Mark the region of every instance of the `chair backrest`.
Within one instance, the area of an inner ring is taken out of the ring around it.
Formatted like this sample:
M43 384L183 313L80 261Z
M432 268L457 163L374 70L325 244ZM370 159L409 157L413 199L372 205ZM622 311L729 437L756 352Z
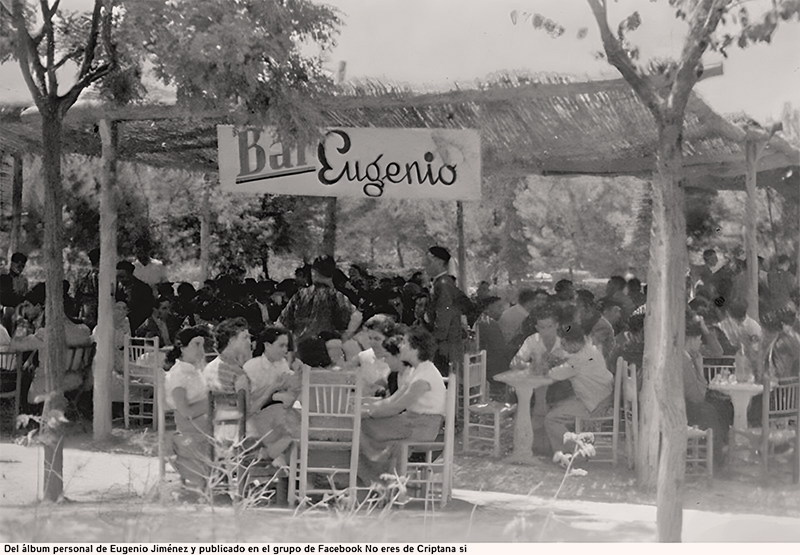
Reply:
M75 346L67 348L67 371L82 371L91 367L96 348L96 346L93 342L91 345L81 346Z
M360 435L360 410L362 394L362 384L357 372L349 372L314 369L305 367L302 374L301 409L301 446L310 441L353 441L354 453L358 455L358 442Z
M769 392L769 418L773 419L778 418L791 418L797 413L798 403L798 398L800 395L800 381L796 378L782 380Z
M468 353L464 355L463 389L463 402L465 411L470 404L486 402L486 363L487 357L485 349L479 352L472 354Z
M722 373L726 370L731 374L735 373L735 357L703 357L703 373L707 383L711 383L715 376Z
M124 346L124 357L125 375L132 377L154 377L154 371L160 368L160 362L159 341L158 337L148 338L125 335Z
M18 362L21 358L21 353L13 352L0 352L0 369L5 370L16 370Z

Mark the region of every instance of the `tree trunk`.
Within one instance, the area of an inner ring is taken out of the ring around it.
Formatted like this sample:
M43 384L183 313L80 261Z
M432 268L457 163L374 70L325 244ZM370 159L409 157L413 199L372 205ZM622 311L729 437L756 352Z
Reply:
M8 255L9 261L12 254L20 249L21 236L22 204L23 182L23 161L21 153L13 153L12 158L12 208L10 237Z
M63 438L60 419L64 417L66 402L63 392L63 367L66 356L63 301L62 218L63 196L61 181L61 135L62 121L56 105L49 110L41 110L43 141L43 167L45 180L44 227L44 255L46 283L45 324L46 329L44 357L40 356L40 364L44 364L47 397L44 403L41 439L45 445L43 500L56 502L63 493Z
M322 243L322 254L335 257L335 250L337 226L337 201L336 197L325 198L325 224Z
M102 144L103 172L100 193L100 249L101 253L98 283L98 327L97 348L94 360L93 427L93 441L101 441L111 434L112 427L111 394L112 375L114 360L114 324L113 320L114 286L116 279L117 247L117 203L116 199L118 126L117 122L104 119L99 124Z
M651 258L648 276L648 290L644 361L645 373L652 380L654 396L656 400L658 429L643 430L639 441L652 442L649 448L650 453L656 450L660 430L660 454L657 478L657 520L658 542L676 542L681 540L683 483L684 479L687 425L682 378L682 363L684 354L685 296L685 276L688 260L686 248L685 199L682 182L681 119L677 117L672 120L660 123L657 166L659 175L653 184L653 224L651 240Z

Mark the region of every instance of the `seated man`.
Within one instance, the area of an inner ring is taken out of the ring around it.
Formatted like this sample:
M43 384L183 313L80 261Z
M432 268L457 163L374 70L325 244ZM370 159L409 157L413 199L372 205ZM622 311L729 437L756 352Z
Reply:
M714 405L706 401L707 384L703 374L703 358L701 353L702 337L703 333L700 323L696 321L688 321L686 325L685 338L685 348L683 364L683 378L687 420L688 426L696 426L703 431L712 427L714 434L714 460L715 466L722 463L722 448L727 439L727 430L723 425L717 409Z
M598 349L587 340L582 330L577 326L571 326L566 332L560 332L561 345L568 357L564 363L551 369L548 373L549 377L555 380L570 380L574 393L556 403L545 416L545 430L554 452L554 461L564 463L564 451L571 452L571 447L564 444L564 435L574 424L576 417L587 417L601 415L612 404L613 376L607 369L602 355Z

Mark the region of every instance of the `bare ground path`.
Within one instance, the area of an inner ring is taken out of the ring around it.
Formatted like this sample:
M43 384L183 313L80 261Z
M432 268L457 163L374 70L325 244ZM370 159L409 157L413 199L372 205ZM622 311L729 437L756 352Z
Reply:
M547 525L547 541L653 541L655 532L654 498L636 491L632 472L599 464L588 466L589 476L569 479L555 504L550 501L561 480L561 471L546 459L530 466L516 466L479 455L456 455L455 501L450 509L435 516L418 511L402 511L400 518L412 521L407 525L353 525L351 518L315 516L293 520L288 510L260 509L238 512L234 509L181 505L175 501L155 502L153 495L158 473L153 434L116 430L112 439L103 445L92 445L90 434L71 435L65 455L65 495L71 502L53 506L36 506L40 458L39 449L0 442L0 540L23 541L293 541L530 541L538 539L547 513L555 513ZM800 488L791 485L788 472L774 472L767 484L759 484L757 469L730 470L711 481L701 479L688 480L685 494L684 541L800 541ZM263 525L265 512L271 514L268 528ZM413 529L412 538L400 532Z

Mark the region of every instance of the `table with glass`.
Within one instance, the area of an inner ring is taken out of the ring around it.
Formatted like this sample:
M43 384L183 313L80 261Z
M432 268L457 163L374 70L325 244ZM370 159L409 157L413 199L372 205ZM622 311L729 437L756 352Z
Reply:
M722 393L730 397L734 411L733 429L738 430L745 430L748 428L747 417L747 410L751 399L755 396L763 392L763 385L756 383L726 383L728 382L716 383L712 382L708 388Z
M513 453L506 461L514 463L530 464L538 461L532 453L534 430L530 406L530 401L535 392L536 397L535 412L536 417L543 417L546 412L546 395L548 386L554 383L552 379L527 367L503 372L494 376L495 380L508 384L515 389L517 398L517 409L514 422Z

